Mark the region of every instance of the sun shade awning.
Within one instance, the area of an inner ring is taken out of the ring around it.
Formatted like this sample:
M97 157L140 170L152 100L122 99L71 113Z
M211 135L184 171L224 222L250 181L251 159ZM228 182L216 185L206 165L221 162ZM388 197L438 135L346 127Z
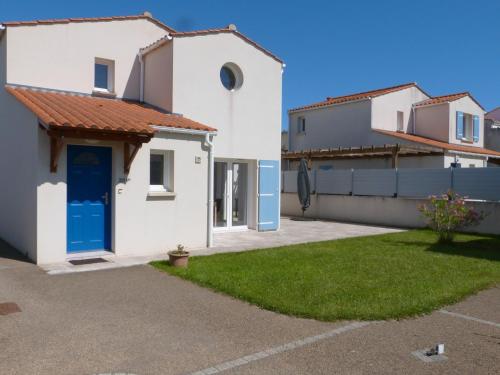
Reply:
M102 98L84 95L47 91L20 87L6 86L6 90L33 112L43 124L53 130L62 129L79 129L84 130L138 134L151 136L156 132L151 126L160 126L183 129L207 131L215 131L217 130L179 115L165 113L133 101Z

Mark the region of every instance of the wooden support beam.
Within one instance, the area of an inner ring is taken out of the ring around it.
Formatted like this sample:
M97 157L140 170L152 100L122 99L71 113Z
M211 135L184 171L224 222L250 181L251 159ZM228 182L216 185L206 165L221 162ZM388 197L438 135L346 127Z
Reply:
M51 173L55 173L57 172L58 162L63 146L63 138L60 136L54 135L50 135L50 171Z
M124 173L128 175L129 174L131 165L137 154L138 150L142 147L142 143L134 143L132 144L128 142L124 142Z

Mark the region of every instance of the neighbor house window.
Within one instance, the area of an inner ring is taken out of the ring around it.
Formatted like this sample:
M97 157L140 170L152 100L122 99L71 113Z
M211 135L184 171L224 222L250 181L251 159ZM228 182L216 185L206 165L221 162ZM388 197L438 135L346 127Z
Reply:
M149 190L155 192L173 192L173 151L151 151L150 158L150 173Z
M463 139L472 142L473 138L473 126L472 115L468 114L464 114L464 130Z
M300 134L304 134L306 130L306 122L305 117L298 117L297 130L298 133Z
M479 116L461 112L457 111L456 116L456 138L463 141L470 142L479 142L480 124L480 120Z
M100 92L107 92L111 93L114 92L114 61L98 58L96 58L94 66L94 90Z
M397 111L397 131L402 132L404 131L404 112L402 111Z

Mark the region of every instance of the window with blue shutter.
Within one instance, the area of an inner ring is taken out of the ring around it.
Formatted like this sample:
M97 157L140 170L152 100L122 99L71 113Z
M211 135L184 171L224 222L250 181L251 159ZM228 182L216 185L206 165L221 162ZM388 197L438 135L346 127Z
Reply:
M456 138L460 140L461 139L464 137L464 116L463 112L457 111L456 114Z
M479 141L480 129L480 121L479 116L475 115L474 117L473 115L473 140L474 142L478 142Z

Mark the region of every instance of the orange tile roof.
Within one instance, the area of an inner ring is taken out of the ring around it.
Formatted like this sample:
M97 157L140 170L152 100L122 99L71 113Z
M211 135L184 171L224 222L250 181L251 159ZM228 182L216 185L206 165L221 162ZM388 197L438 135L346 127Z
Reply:
M458 93L445 95L441 96L433 97L415 104L415 106L423 106L427 105L444 103L454 101L469 95L469 93L467 92L461 92L463 93Z
M367 99L379 96L398 91L412 87L419 87L415 82L379 89L343 96L335 97L327 97L326 100L309 105L295 108L288 111L291 112L322 107L334 104L339 104L358 100Z
M428 138L411 134L403 133L392 131L377 129L373 129L375 132L409 141L418 143L447 150L461 152L471 153L491 156L500 157L500 152L487 149L479 147L469 146L462 145L449 143Z
M169 32L174 32L175 30L156 19L147 15L131 15L127 16L115 16L105 17L83 18L76 18L54 19L43 20L21 21L0 22L0 24L7 27L28 26L46 25L59 24L76 23L89 22L102 22L117 21L130 20L145 19L150 21Z
M281 59L249 38L239 32L228 27L224 28L210 29L203 30L199 30L184 32L172 32L170 35L175 38L176 37L188 37L206 35L210 35L224 33L231 33L237 36L246 42L250 44L265 54L269 56L278 62L283 63Z
M167 114L155 109L150 108L137 102L115 99L100 98L84 95L49 91L9 86L4 88L36 115L43 124L54 129L84 129L98 131L107 131L148 135L153 135L155 131L151 125L186 129L208 131L216 131L216 129L191 120L180 115Z
M460 92L462 93L457 93L440 96L435 97L416 103L415 106L418 107L436 104L440 104L455 101L457 100L468 96L472 100L480 107L484 110L484 109L480 103L468 92Z
M500 107L498 107L490 111L485 115L485 119L488 119L496 122L500 122Z

